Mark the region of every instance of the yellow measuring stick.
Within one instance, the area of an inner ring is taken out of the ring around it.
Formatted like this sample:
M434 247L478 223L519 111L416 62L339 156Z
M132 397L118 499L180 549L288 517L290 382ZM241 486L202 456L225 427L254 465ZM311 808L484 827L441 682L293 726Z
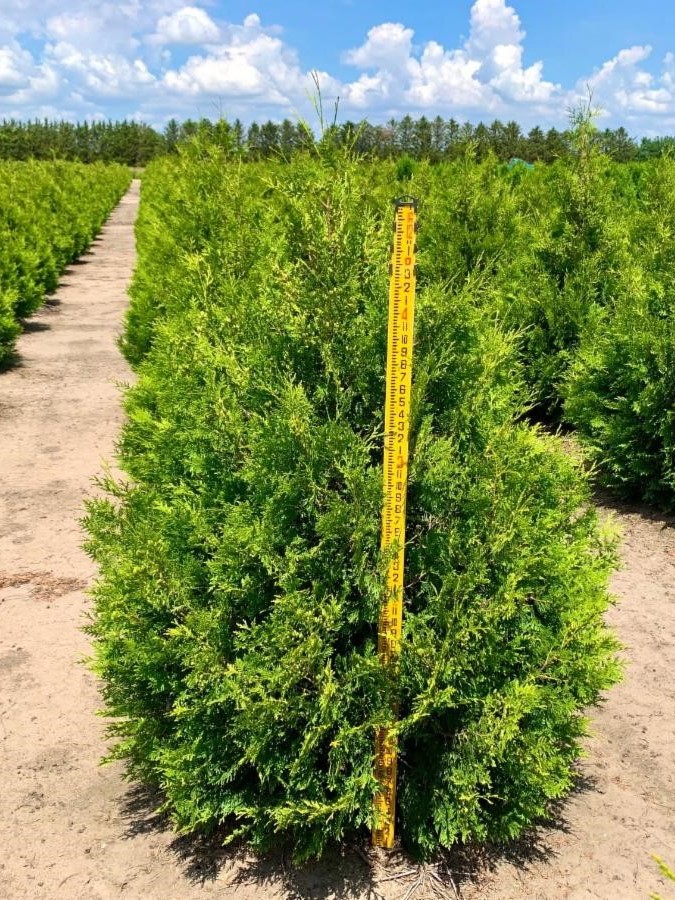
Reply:
M402 628L407 481L416 277L415 265L416 199L405 197L395 201L395 233L390 270L386 383L384 461L384 503L381 544L382 552L391 557L387 570L385 591L380 612L378 632L378 651L381 664L388 669L396 668L399 659ZM375 775L379 785L375 798L376 823L372 833L373 846L388 848L393 846L395 827L397 762L397 737L387 728L379 728L376 735L375 758Z

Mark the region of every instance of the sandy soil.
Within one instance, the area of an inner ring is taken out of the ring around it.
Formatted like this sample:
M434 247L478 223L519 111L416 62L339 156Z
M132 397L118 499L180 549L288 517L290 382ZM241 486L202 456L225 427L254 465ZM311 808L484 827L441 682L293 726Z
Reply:
M84 589L94 571L80 547L81 535L77 520L102 458L111 458L121 418L116 382L130 377L115 344L125 305L125 287L134 262L133 225L139 197L136 182L87 255L67 272L55 298L33 319L19 343L20 365L0 375L0 898L11 900L31 898L147 898L153 900L312 898L400 898L419 880L415 898L438 896L440 871L445 896L455 896L453 884L440 868L411 873L409 862L394 857L386 867L362 848L351 849L297 872L281 856L258 861L239 851L222 851L217 841L176 839L154 810L156 798L122 780L119 767L97 765L104 750L95 681L80 662L88 649L81 629L87 604ZM675 862L675 532L671 524L638 509L614 509L624 530L623 567L613 582L619 602L609 616L626 645L627 677L593 716L594 731L577 792L560 808L557 820L506 851L449 860L457 887L466 899L647 898L651 890L675 897L659 877L649 855L657 853Z

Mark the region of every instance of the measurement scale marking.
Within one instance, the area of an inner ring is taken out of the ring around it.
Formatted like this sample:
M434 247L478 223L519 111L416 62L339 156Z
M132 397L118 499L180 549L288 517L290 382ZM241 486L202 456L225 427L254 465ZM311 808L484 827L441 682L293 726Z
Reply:
M378 625L378 652L381 664L389 670L395 670L399 658L402 627L406 501L407 486L412 354L414 331L416 201L410 197L395 201L395 234L389 271L390 275L386 380L384 457L384 500L381 546L383 553L393 554L388 565L385 590ZM377 730L375 745L375 774L379 787L375 797L376 825L372 831L373 845L388 848L393 845L395 826L397 751L396 737L387 727Z

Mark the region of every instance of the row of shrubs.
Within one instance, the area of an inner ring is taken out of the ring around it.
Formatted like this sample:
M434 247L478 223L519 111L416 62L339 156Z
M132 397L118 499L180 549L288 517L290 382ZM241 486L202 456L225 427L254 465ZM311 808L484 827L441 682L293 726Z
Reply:
M450 257L461 252L443 223L449 221L442 178L466 175L473 202L481 202L480 183L494 178L487 166L419 171L417 192L424 196L414 389L403 651L396 677L380 669L375 648L384 566L379 547L388 256L396 166L358 166L343 152L243 167L229 162L218 149L194 144L173 160L155 161L145 171L137 232L139 255L123 346L139 377L125 396L127 418L118 450L123 479L104 479L105 495L88 506L88 548L100 568L90 629L116 756L127 761L131 774L160 787L176 826L185 831L218 826L262 849L287 840L301 859L372 824L374 735L378 725L397 729L400 749L398 828L406 845L421 857L460 841L510 838L519 834L571 788L585 722L583 712L618 677L615 640L603 623L616 544L609 528L598 525L585 474L557 439L524 419L530 406L521 335L504 328L493 306L499 262L482 250L460 278Z
M427 273L453 286L468 281L485 287L487 302L504 327L516 334L531 401L530 415L537 420L574 429L600 481L623 495L672 508L675 504L675 160L669 157L642 164L618 166L598 152L587 122L576 132L577 152L573 158L530 170L517 166L509 172L494 159L477 166L469 157L453 170L436 172L417 168L411 189L428 198L426 222L420 237Z
M66 162L16 162L0 161L0 367L11 358L14 342L20 330L20 322L40 307L46 295L55 291L61 271L85 250L130 182L130 171L122 166L97 164L89 165Z

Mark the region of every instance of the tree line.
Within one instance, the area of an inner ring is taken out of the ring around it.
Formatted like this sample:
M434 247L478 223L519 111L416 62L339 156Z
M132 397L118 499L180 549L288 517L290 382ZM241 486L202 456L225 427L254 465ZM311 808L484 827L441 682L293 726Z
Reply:
M572 131L534 126L526 133L516 121L473 124L439 116L432 119L422 116L416 119L407 115L383 124L349 121L328 126L319 140L308 125L285 119L279 123L270 120L245 126L240 120L170 120L162 131L136 121L75 123L44 120L29 121L5 120L0 123L0 159L58 159L117 162L132 166L144 166L155 157L177 152L181 144L200 134L252 160L291 156L316 144L329 141L340 146L350 145L356 154L377 159L384 159L405 156L437 162L458 157L471 145L479 161L492 154L502 161L518 158L530 162L548 162L572 152ZM675 150L675 137L635 139L622 127L595 131L594 139L602 151L617 161L624 162L654 158Z

